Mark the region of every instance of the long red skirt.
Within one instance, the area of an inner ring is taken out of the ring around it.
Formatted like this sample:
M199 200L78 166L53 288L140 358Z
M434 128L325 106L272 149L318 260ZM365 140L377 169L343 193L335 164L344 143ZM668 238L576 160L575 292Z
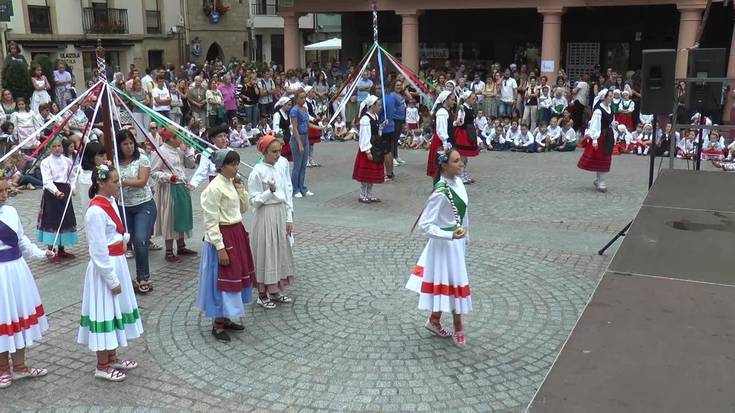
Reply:
M255 278L255 268L250 245L249 236L242 223L228 225L219 225L225 247L228 254L230 263L226 266L219 265L218 269L217 284L217 288L221 291L234 292L238 292L251 287Z
M308 137L310 145L312 145L320 142L321 140L321 130L319 129L309 127L308 132Z
M443 145L441 140L435 132L432 138L430 146L428 155L427 168L427 176L432 177L436 175L438 169L437 158L437 154L439 150L443 149Z
M290 145L290 141L284 141L284 144L282 148L282 153L280 154L290 162L294 161L293 160L292 153Z
M634 130L635 126L631 114L626 114L618 113L614 115L614 117L615 121L626 126L627 130L631 132Z
M373 184L384 183L385 175L384 164L372 161L368 159L367 154L358 149L358 150L355 160L352 178L360 183L369 184Z
M612 138L601 135L598 140L598 146L596 150L589 139L588 142L587 140L584 152L578 162L578 168L589 171L598 172L609 172L611 164L611 155L605 154L605 139L610 139Z
M465 128L460 127L456 128L454 136L455 140L455 147L462 157L471 157L478 156L480 152L479 149L476 138L474 138L474 142L471 142L472 139L468 133Z

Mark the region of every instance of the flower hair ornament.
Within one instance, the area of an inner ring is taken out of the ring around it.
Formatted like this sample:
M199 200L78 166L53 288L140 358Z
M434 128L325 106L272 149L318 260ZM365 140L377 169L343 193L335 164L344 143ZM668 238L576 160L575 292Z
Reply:
M446 151L438 151L437 154L437 160L439 164L444 164L448 163L449 159L449 156Z
M106 180L107 180L108 177L110 172L110 167L106 164L104 163L96 167L96 169L98 180L97 178L98 182L102 182Z

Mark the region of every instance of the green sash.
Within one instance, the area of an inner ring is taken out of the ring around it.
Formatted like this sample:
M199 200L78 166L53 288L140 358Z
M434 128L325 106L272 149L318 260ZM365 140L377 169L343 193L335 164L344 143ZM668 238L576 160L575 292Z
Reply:
M444 194L454 205L456 207L460 222L460 226L463 222L463 220L467 209L467 205L461 197L444 181L440 180L435 184L434 189L436 192L440 192ZM459 227L455 224L454 226L441 229L445 230L450 231L455 231ZM451 200L450 197L450 192L451 194Z
M186 232L193 229L193 214L191 198L189 191L186 189L184 184L171 184L171 193L173 204L172 208L174 223L174 230L177 232Z

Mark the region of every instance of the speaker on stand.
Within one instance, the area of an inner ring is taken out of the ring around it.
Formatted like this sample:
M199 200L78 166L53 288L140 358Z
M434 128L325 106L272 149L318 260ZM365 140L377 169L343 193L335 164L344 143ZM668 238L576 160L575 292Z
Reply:
M640 113L653 114L653 146L649 151L649 189L653 183L656 155L658 142L657 129L657 115L670 113L675 99L675 73L676 51L672 49L643 50L642 67L642 77L641 104ZM669 156L675 156L671 152Z

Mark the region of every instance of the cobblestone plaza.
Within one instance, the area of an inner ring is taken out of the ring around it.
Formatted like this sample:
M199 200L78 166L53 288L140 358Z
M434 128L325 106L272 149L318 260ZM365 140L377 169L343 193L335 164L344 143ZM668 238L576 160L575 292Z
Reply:
M307 171L307 183L317 196L295 200L297 284L289 291L295 303L270 310L249 306L243 333L232 335L232 343L219 343L210 335L211 323L195 306L199 260L195 256L172 264L164 261L162 251L151 252L153 293L138 297L146 334L119 353L140 363L120 385L93 379L94 355L76 342L83 275L87 264L86 243L71 249L79 258L59 266L39 260L31 264L52 326L41 344L29 350L29 365L49 368L48 377L16 383L1 392L0 411L251 411L274 412L362 411L399 411L516 412L524 409L540 385L598 281L614 249L601 258L595 252L635 215L646 192L648 162L640 156L614 157L607 195L596 192L592 184L593 175L576 169L579 153L528 154L483 152L468 165L477 183L468 187L472 225L467 260L475 307L466 320L467 347L458 350L451 342L430 336L423 326L427 314L416 311L417 297L403 287L425 241L409 231L432 187L425 174L425 151L402 151L408 163L397 170L397 181L375 187L383 203L366 205L357 203L358 184L350 179L355 151L354 143L317 144L316 157L323 166ZM41 191L26 191L8 202L20 211L27 233L33 233ZM201 244L201 214L195 194L195 232L188 245L198 250ZM240 150L246 163L258 159L254 148ZM246 213L246 229L253 215Z

